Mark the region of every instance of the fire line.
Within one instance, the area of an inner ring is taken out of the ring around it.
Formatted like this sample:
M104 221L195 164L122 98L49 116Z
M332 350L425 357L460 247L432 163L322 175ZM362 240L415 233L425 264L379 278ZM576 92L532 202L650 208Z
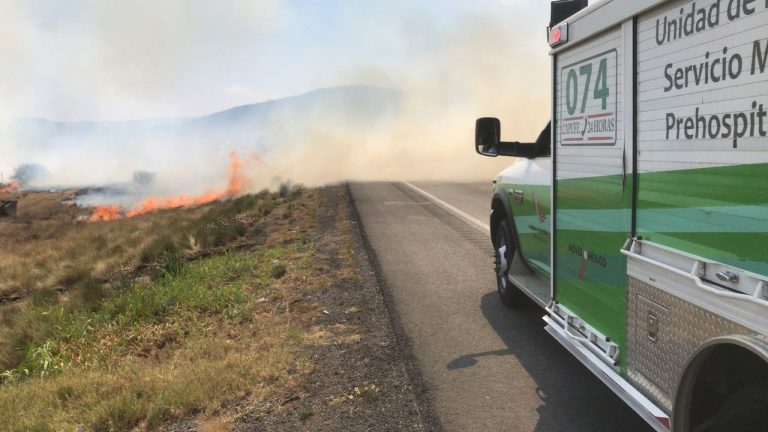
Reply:
M234 151L229 154L230 159L228 184L226 188L218 191L209 190L197 196L182 195L165 198L149 197L145 199L137 206L131 209L124 209L116 205L106 205L97 207L88 218L88 222L107 221L117 220L126 217L133 217L160 210L198 206L225 199L230 199L239 195L243 187L242 164L238 153Z

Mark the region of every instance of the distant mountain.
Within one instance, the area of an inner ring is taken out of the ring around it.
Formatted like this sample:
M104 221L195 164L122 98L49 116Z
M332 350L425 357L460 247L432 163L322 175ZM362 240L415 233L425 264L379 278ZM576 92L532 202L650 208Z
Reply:
M236 107L206 116L192 119L186 121L186 125L207 126L223 122L231 124L240 122L257 123L276 114L283 114L295 117L300 117L309 113L319 113L334 114L351 120L368 121L384 118L392 114L401 101L401 95L399 91L387 88L368 86L347 86L322 89L296 96Z
M123 148L139 142L155 141L159 144L170 140L183 141L189 145L210 145L213 140L242 143L245 138L249 143L265 145L280 137L274 135L302 127L309 122L335 121L357 126L372 126L390 120L401 104L402 95L398 90L369 86L347 86L322 89L296 96L236 107L201 117L160 120L145 120L110 122L60 122L37 118L15 120L10 127L14 143L30 150L54 150L74 146L86 151L116 146Z
M0 170L11 172L26 164L43 166L46 174L30 183L35 187L86 185L110 185L128 183L138 171L156 174L155 188L165 188L157 193L166 196L179 193L197 193L219 184L227 177L229 152L238 151L245 158L256 157L271 169L277 166L289 170L298 166L297 158L303 157L301 169L313 169L313 156L323 151L333 151L330 145L342 137L353 147L360 134L374 136L382 131L391 130L404 98L398 90L368 86L349 86L323 89L296 96L236 107L201 117L171 119L110 122L61 122L44 119L22 119L0 128ZM273 175L271 170L265 169L259 175Z

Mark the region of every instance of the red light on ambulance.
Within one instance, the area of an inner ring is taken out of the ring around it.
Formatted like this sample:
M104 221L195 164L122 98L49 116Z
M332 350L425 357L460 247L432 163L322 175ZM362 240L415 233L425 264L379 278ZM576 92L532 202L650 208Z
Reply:
M568 39L568 23L564 23L554 28L550 29L549 36L549 45L552 47L565 43Z

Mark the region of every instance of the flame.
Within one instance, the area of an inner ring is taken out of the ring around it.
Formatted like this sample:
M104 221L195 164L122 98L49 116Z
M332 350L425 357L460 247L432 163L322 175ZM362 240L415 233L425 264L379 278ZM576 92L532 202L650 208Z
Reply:
M241 192L243 183L242 172L242 165L237 152L233 151L230 154L230 169L228 187L225 193L226 196L231 198L237 195Z
M104 221L108 221L115 220L122 218L123 210L119 206L113 205L106 205L98 207L94 210L88 219L88 222Z
M7 186L3 188L0 188L0 193L12 193L16 192L21 188L21 184L17 182L12 182Z
M242 163L238 153L234 151L229 154L230 160L228 184L225 189L216 191L210 190L196 196L181 195L167 198L148 197L134 208L126 210L114 205L108 205L97 207L92 213L88 220L89 222L100 221L108 221L141 215L158 210L197 206L207 204L219 200L233 198L240 194L243 184Z

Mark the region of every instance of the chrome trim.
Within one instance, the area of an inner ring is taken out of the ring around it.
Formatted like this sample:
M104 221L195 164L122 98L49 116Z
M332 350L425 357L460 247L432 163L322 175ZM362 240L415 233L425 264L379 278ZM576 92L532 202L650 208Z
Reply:
M653 428L656 432L668 432L670 428L670 417L640 393L629 383L620 376L615 370L598 359L593 352L587 349L583 344L573 341L559 324L549 316L542 317L546 323L545 330L551 335L605 384Z
M564 331L571 339L578 342L588 349L604 363L618 372L620 369L619 365L620 351L618 345L605 336L600 333L565 307L558 303L552 302L546 309L550 316Z

